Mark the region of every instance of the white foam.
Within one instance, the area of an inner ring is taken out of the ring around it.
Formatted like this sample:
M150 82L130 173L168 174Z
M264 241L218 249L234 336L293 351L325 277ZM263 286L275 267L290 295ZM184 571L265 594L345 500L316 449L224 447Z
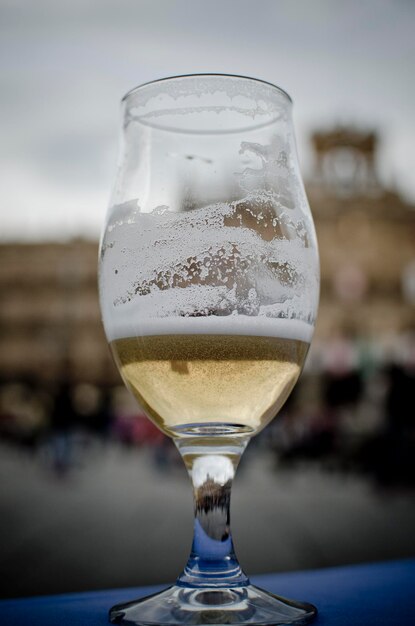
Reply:
M272 318L261 316L250 316L238 314L238 315L195 317L140 318L133 315L126 316L122 319L118 318L116 324L105 324L108 341L137 336L180 335L193 335L197 334L214 335L236 335L274 337L310 342L313 334L313 326L303 321L294 319Z

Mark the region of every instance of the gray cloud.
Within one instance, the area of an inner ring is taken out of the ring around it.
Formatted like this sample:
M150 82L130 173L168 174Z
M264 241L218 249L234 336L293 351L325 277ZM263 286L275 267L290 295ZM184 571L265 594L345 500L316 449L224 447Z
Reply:
M415 125L413 118L415 87L413 76L415 57L415 3L380 0L343 2L339 0L293 1L201 0L76 0L57 2L50 0L0 0L0 92L1 120L0 173L3 177L3 236L97 232L105 209L116 156L119 98L133 85L171 74L214 71L252 75L280 84L293 95L301 156L306 172L310 162L306 135L315 126L327 125L341 118L385 129L385 139L381 167L385 179L393 175L409 197L415 198L414 166ZM21 182L18 194L13 190Z

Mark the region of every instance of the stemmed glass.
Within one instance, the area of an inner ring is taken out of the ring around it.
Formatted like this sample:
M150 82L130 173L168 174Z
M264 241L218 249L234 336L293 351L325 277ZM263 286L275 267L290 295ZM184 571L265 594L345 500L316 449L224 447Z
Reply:
M194 539L188 563L174 585L158 594L111 608L110 619L113 623L149 625L218 624L280 624L305 623L317 613L312 605L284 599L253 586L237 562L231 537L229 515L231 486L239 460L249 441L277 414L298 379L312 335L318 303L319 265L314 228L297 161L289 95L270 83L244 77L212 74L173 77L133 88L123 99L123 128L119 167L100 248L99 286L103 323L116 362L126 384L150 418L176 444L192 480L194 495Z

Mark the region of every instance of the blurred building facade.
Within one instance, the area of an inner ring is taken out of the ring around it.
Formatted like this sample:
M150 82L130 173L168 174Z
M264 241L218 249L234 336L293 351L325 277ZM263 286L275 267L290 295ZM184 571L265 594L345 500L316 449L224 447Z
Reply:
M315 174L306 187L314 216L321 254L322 289L316 340L323 344L338 333L364 338L375 343L387 342L388 338L415 329L415 208L404 201L396 191L383 188L377 179L376 164L378 138L376 133L340 128L324 132L316 132L312 138L315 154ZM1 244L0 250L0 379L4 382L16 380L89 382L100 385L117 384L119 378L111 359L100 321L96 276L98 244L92 241L76 240L66 243Z
M100 320L97 286L97 242L78 240L64 243L3 244L0 248L0 377L5 382L16 380L39 382L59 382L66 379L75 382L85 381L98 384L113 383L116 376Z
M396 190L385 189L378 180L376 166L378 138L375 133L339 128L327 132L316 132L312 138L316 159L315 175L307 189L315 220L321 258L321 275L322 283L318 325L318 336L326 338L333 332L345 331L376 341L414 328L415 320L415 208L404 201Z

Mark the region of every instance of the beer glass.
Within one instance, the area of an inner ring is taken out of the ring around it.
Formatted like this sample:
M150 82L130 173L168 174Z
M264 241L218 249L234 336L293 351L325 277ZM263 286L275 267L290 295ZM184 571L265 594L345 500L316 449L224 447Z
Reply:
M123 99L123 126L118 171L100 249L99 285L103 324L117 365L126 384L150 419L175 442L190 475L194 493L194 539L188 563L174 585L158 594L110 609L112 623L148 625L233 624L263 625L305 623L317 613L312 605L280 598L252 585L238 563L232 542L229 511L231 487L238 462L251 437L263 429L278 412L298 379L312 336L318 303L319 265L314 228L297 161L289 95L277 86L252 78L213 74L172 77L132 89Z

